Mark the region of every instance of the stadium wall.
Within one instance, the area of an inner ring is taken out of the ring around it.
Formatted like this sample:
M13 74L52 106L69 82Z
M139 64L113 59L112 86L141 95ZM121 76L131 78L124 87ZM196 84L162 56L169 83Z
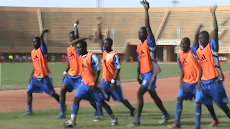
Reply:
M111 29L115 29L115 36L113 35L115 49L121 56L122 60L128 61L130 55L136 59L135 47L138 42L134 44L126 43L126 39L133 39L137 40L137 33L139 28L144 25L144 8L37 8L14 7L0 7L1 18L0 19L1 23L0 28L0 52L5 54L10 53L16 54L21 53L29 54L32 48L32 37L39 35L41 24L45 27L49 28L52 32L48 36L47 41L49 48L49 53L59 56L65 53L65 49L70 45L68 38L68 32L73 30L73 24L78 18L82 21L79 27L80 35L83 36L92 34L96 27L95 21L96 17L101 16L106 20L103 26L107 28L111 33ZM210 30L212 27L210 17L204 18L209 12L210 7L169 7L165 8L152 8L149 10L150 14L151 26L154 34L158 34L158 31L161 30L158 36L156 43L158 46L156 53L160 61L176 61L177 54L180 52L178 45L183 37L188 35L192 40L194 31L201 21L209 21L206 25L205 29ZM227 23L224 36L220 39L222 44L220 48L220 54L225 57L230 61L229 55L230 51L229 39L230 35L229 28L230 24ZM219 24L224 22L224 18L230 16L230 6L219 6L217 12L217 16ZM90 41L86 41L89 42L88 49L96 53L101 53L97 43ZM192 33L182 30L182 36L176 36L176 28L178 25L187 27ZM195 17L194 25L190 25L188 21L183 21L189 17ZM169 15L161 29L160 28L165 14L169 9ZM44 23L39 23L38 9L41 11L41 21ZM198 13L201 16L194 16ZM174 31L169 31L172 27ZM134 45L134 46L128 47L130 45Z

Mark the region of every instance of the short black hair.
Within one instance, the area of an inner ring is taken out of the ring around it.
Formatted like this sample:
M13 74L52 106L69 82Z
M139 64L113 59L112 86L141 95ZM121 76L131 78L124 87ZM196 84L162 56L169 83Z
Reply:
M40 37L36 36L38 37L34 37L33 42L37 42L40 43Z
M185 40L186 44L187 42L190 47L190 39L187 37L185 37L181 40Z
M209 40L209 33L207 31L203 31L199 33L202 34L205 38Z
M80 40L75 43L77 44L81 44L85 47L87 47L87 44L85 40Z
M113 43L113 39L109 38L104 39L108 41L108 43L110 43L112 47Z
M69 35L72 34L74 35L75 32L73 31L72 30L69 34Z
M144 26L139 29L142 29L147 35L147 28Z

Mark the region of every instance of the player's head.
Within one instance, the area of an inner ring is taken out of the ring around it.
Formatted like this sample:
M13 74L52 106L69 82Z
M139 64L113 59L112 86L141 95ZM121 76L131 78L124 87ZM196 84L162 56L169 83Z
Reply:
M180 46L182 51L187 52L188 52L188 51L190 48L190 39L188 37L184 37L181 41L181 42Z
M83 55L87 53L87 43L83 40L79 40L76 44L76 48L80 55Z
M113 40L110 38L106 38L104 41L104 46L105 50L111 50L111 48L113 44Z
M40 37L34 37L33 42L35 50L36 49L38 49L39 48L41 44L40 39Z
M138 32L138 36L139 40L143 41L147 39L147 32L146 27L141 27Z
M206 46L209 42L209 33L206 31L202 31L201 33L200 31L199 38L199 42L203 47L207 47Z
M69 34L69 38L71 42L75 39L74 35L74 31L71 31Z

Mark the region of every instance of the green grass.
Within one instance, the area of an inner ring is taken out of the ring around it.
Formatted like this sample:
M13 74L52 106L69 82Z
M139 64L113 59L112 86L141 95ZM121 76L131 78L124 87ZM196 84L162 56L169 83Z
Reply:
M26 89L28 85L29 78L33 67L32 63L2 63L1 66L1 82L2 86L0 88L2 90L23 89ZM61 86L62 81L63 77L62 74L65 69L67 64L50 64L49 62L49 67L52 73L54 84L54 86ZM129 81L135 81L136 79L136 70L137 64L122 64L121 77L122 82ZM158 76L159 78L164 77L172 76L176 76L180 75L179 65L175 64L160 64L162 71ZM229 71L230 69L230 65L222 65L222 69L225 71Z
M59 109L51 109L47 110L35 110L34 112L35 114L31 116L19 116L26 111L9 112L5 113L1 113L0 122L0 128L3 129L62 129L63 127L62 123L67 121L70 117L70 108L68 111L68 116L67 114L68 119L56 120L55 118L59 113ZM77 128L94 129L127 129L127 124L133 121L128 119L129 113L126 107L122 105L117 105L112 107L115 115L118 117L119 123L117 127L110 127L110 119L108 115L104 112L106 119L102 121L97 122L93 122L94 109L91 107L81 107L78 113L77 124ZM166 108L171 115L171 118L168 123L161 125L157 124L163 114L159 110L154 103L145 103L144 107L141 120L142 124L138 129L167 129L167 125L174 123L174 117L175 107L176 101L169 101L164 103ZM194 123L195 119L194 116L195 106L194 102L185 101L181 121L183 129L190 129L194 128ZM220 109L215 106L216 113L218 118L219 118L220 124L216 129L229 129L230 125L230 122L226 115ZM202 117L202 129L210 129L208 126L212 120L205 106L203 106Z

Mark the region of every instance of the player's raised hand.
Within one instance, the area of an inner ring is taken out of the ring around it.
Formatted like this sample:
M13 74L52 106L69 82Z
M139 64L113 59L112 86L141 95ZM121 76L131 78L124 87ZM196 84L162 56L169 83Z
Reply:
M140 2L144 7L145 9L149 9L150 8L149 3L148 1L144 0Z
M74 25L74 27L78 25L79 25L79 20L77 20Z
M201 23L198 28L200 30L204 27L203 23Z
M103 21L103 18L101 17L97 17L97 25L101 25Z
M42 32L43 34L46 33L51 32L46 28L44 28Z
M216 9L217 9L217 5L212 6L214 7L210 7L210 11L211 13L215 13Z

